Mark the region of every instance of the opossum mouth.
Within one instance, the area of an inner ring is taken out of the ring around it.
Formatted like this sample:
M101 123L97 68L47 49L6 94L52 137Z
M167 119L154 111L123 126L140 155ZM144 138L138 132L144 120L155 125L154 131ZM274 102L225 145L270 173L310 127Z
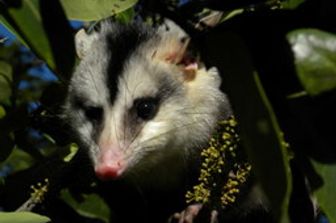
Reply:
M185 80L190 81L194 79L198 70L201 68L201 64L199 58L198 58L191 54L186 54L182 59L177 65L182 71L185 76Z

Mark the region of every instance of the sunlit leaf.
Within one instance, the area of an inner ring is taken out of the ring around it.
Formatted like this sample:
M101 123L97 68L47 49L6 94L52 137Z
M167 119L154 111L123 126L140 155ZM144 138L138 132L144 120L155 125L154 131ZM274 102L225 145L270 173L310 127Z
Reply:
M336 88L336 35L314 29L303 29L301 30L296 30L288 34L288 39L294 52L296 68L298 76L302 84L310 95L316 95Z
M232 33L221 30L209 34L204 42L203 55L205 55L210 66L216 66L225 75L224 88L230 98L236 118L240 124L242 141L247 150L248 155L252 164L252 168L258 177L263 188L272 206L277 222L289 222L287 210L288 208L290 190L290 183L288 159L286 148L276 117L259 80L258 75L255 71L246 47L241 39L236 35Z
M86 0L61 0L64 9L69 19L88 21L100 20L100 19L108 17L117 14L126 10L135 5L138 0L102 0L98 1Z
M327 216L329 220L330 223L335 223L336 221L336 193L335 189L336 181L336 164L331 164L333 165L319 163L313 160L313 164L317 173L321 176L323 180L323 184L321 188L317 189L314 194L317 197L318 203Z
M68 204L77 212L81 215L87 217L100 219L107 223L109 222L110 212L109 208L102 198L95 194L85 195L83 195L84 199L84 201L83 202L79 202L75 200L69 192L68 190L62 190L61 193L61 198Z
M64 162L70 162L76 154L77 153L79 149L77 144L73 143L70 145L70 151L68 155L63 158Z
M47 217L30 212L0 212L0 222L3 223L45 223L50 222L50 219Z

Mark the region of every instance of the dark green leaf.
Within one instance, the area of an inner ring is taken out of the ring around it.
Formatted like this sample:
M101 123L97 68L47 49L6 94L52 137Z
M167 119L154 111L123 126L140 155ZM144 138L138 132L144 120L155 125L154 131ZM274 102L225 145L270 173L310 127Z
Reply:
M315 191L315 196L317 197L318 203L327 216L329 220L330 223L335 223L336 221L336 202L335 204L336 198L336 193L335 189L336 181L336 166L334 163L333 165L323 164L313 161L313 164L317 172L323 179L323 186Z
M24 170L32 166L34 162L34 160L32 157L32 156L20 149L14 148L9 156L6 161L0 164L0 169L5 165L9 165L11 168L12 172L16 172Z
M7 63L3 61L0 61L0 98L0 102L3 102L8 101L11 95L11 90L12 72L12 67Z
M223 90L227 92L230 99L236 116L241 128L241 135L243 143L246 148L253 169L258 177L265 192L272 206L275 216L278 222L289 222L287 211L289 199L290 187L289 167L285 148L281 132L271 106L264 92L247 51L246 47L240 38L235 34L219 30L208 35L204 44L204 50L202 55L207 57L208 63L219 68L224 77Z
M4 130L0 131L0 162L6 160L11 153L15 145L13 140L8 134L4 133ZM0 127L4 128L3 126Z
M6 25L13 33L18 35L19 39L23 40L31 49L53 69L57 68L56 67L49 42L46 33L43 28L41 21L41 17L39 13L39 0L24 0L26 1L21 1L21 5L16 7L10 7L2 10L2 16L0 17L0 21Z
M6 112L3 106L0 106L0 119L2 119L6 114Z
M18 34L15 30L7 21L3 16L3 15L0 14L0 22L12 33L17 37L15 38L18 38L21 43L22 43L26 46L28 46L28 45L19 33Z
M68 190L63 190L61 193L61 198L67 203L77 212L81 215L83 216L100 219L107 223L109 222L110 212L109 208L102 198L95 194L85 195L83 195L84 199L84 201L83 202L79 202L75 200L69 192Z
M283 8L288 9L294 9L298 7L300 5L306 1L304 0L286 0L281 3L281 4Z
M3 223L45 223L50 222L50 219L47 217L30 212L10 212L4 213L6 212L1 212L0 215L0 222Z
M64 9L69 19L88 21L100 20L100 19L108 17L112 15L115 15L128 9L135 5L138 0L102 0L98 1L86 0L70 0L72 1L65 0L61 0Z
M130 21L134 18L135 14L134 8L130 8L122 12L117 14L116 17L117 20L122 23L126 23Z
M310 95L317 95L323 92L336 88L336 36L325 32L313 29L303 29L290 32L287 37L292 47L294 53L297 73L302 84Z
M72 34L72 30L64 12L61 5L58 1L51 1L39 0L40 9L40 13L42 18L42 23L50 44L53 55L54 61L56 65L56 73L64 80L69 80L75 63L75 50L74 39Z

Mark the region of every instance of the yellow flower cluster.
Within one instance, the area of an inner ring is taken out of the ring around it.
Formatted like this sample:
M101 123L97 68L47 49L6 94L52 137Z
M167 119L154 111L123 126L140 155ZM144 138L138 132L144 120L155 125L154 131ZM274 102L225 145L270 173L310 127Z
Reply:
M42 203L43 199L44 199L45 195L48 191L49 187L49 180L47 179L45 179L43 184L39 182L37 185L37 187L33 185L32 184L31 189L34 191L30 194L31 200L32 198L33 203Z
M45 196L49 189L49 181L50 180L46 179L44 180L44 184L40 182L37 185L37 187L33 185L32 184L31 189L34 191L30 194L30 198L21 205L16 211L30 211L37 205L35 204L42 203L43 201Z
M238 169L236 173L232 174L229 175L229 178L223 188L221 199L222 204L222 208L223 208L231 203L235 203L236 197L239 193L240 191L238 187L242 184L246 182L252 166L247 163L243 165L238 167Z
M240 186L245 183L252 167L246 162L244 157L240 155L241 153L238 149L239 138L236 132L237 123L234 117L230 117L229 119L219 122L218 127L215 133L209 141L208 147L201 151L201 155L202 161L198 185L194 186L192 191L187 191L186 198L187 203L195 202L205 204L217 208L219 207L224 208L230 204L234 203L239 192Z

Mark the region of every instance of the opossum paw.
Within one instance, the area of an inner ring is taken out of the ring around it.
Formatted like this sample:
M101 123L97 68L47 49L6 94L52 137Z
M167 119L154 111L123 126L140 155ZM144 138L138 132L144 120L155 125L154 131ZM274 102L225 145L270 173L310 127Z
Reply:
M179 213L176 213L171 216L168 221L168 223L194 223L199 222L199 219L196 220L196 218L201 210L203 206L202 204L192 204L194 205L189 205L186 209ZM210 214L210 217L206 217L206 222L209 223L218 223L218 213L216 210L212 210Z
M179 213L176 213L172 215L168 222L171 223L193 223L200 210L202 209L202 204L192 204L194 205L189 205L186 209Z

